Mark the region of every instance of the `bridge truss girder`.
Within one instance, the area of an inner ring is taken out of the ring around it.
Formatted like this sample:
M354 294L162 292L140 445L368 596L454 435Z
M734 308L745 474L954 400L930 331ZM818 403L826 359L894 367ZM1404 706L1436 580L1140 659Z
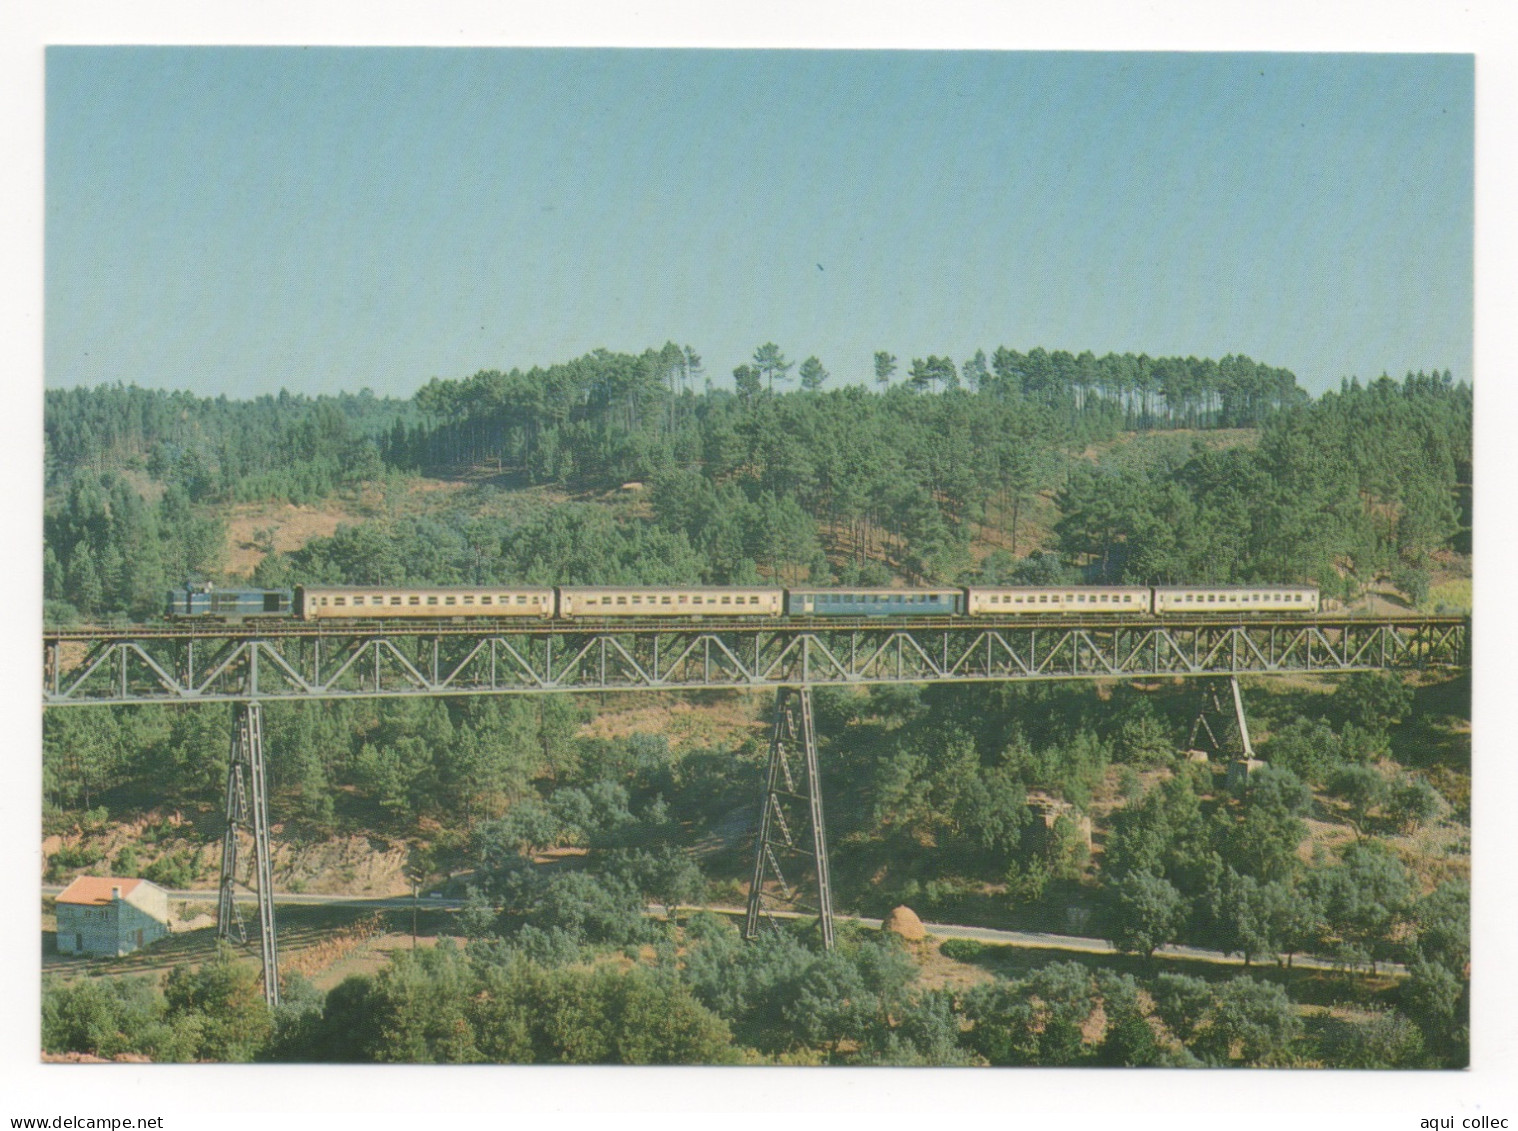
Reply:
M215 631L57 632L44 635L43 705L392 697L546 692L648 690L1102 678L1127 679L1458 667L1468 663L1471 624L1465 618L1384 619L1011 625L867 624L796 629L770 626L505 630L464 626L430 630L272 631L256 628Z

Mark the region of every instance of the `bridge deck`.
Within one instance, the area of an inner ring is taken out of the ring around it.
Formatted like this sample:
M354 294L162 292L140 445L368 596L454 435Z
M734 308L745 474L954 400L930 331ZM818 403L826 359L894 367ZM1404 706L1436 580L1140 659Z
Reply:
M1468 665L1471 626L1467 617L1206 617L1155 618L964 618L904 621L815 620L732 624L713 622L496 623L341 625L251 621L241 625L173 624L147 627L55 630L44 633L43 705L229 701L813 685L1198 676L1459 667Z

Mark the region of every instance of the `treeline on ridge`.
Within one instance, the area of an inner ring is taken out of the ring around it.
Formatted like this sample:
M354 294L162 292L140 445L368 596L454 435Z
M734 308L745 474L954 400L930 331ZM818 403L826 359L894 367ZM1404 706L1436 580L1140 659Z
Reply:
M558 366L429 383L410 401L279 396L240 403L118 387L48 392L45 594L56 617L153 616L162 589L190 574L217 577L221 507L236 500L279 499L305 504L388 477L482 467L511 483L546 483L590 493L631 481L647 484L653 522L608 519L602 505L579 501L506 519L461 511L418 518L376 518L291 554L266 556L260 583L678 582L959 583L968 581L1311 582L1342 598L1377 576L1393 576L1415 602L1425 597L1432 553L1464 548L1469 519L1471 392L1442 375L1348 384L1311 402L1283 372L1231 357L1217 363L1119 358L1000 351L961 366L914 364L905 381L824 390L825 370L803 362L804 389L782 392L791 364L767 343L739 382L741 392L695 391L700 358L674 345L637 355L597 352ZM1114 445L1122 429L1181 426L1256 426L1257 441L1210 444L1198 433ZM978 564L970 548L977 539L996 548Z

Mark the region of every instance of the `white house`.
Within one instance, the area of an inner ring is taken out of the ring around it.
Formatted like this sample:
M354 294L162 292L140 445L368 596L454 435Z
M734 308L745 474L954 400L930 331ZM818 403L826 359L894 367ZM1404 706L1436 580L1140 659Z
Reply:
M167 892L147 880L110 877L79 876L56 898L57 944L60 953L96 956L122 956L145 946L170 933Z

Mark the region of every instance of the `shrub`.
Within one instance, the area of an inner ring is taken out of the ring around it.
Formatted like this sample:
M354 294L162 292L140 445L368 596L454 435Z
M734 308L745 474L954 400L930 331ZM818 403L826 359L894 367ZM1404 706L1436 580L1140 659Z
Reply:
M60 883L72 873L90 867L102 858L101 853L84 845L64 846L49 856L46 877L49 883Z
M162 887L169 888L186 888L194 884L200 872L194 855L188 852L175 852L163 855L141 870L142 877Z
M130 878L135 877L139 874L139 863L137 855L134 849L129 845L122 848L118 853L112 865L112 873L117 876Z
M943 955L957 961L968 962L973 961L980 957L987 950L987 944L978 940L966 938L948 938L941 945L940 950Z

